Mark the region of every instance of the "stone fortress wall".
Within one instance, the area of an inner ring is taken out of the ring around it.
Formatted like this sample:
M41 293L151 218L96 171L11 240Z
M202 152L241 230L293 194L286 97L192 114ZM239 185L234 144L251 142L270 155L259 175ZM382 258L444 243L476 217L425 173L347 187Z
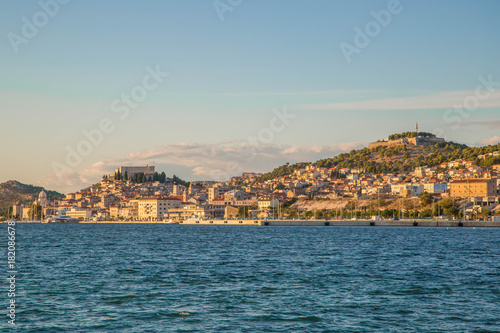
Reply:
M385 141L373 142L369 144L368 148L371 149L375 148L379 146L386 147L395 147L407 144L408 145L412 145L416 146L421 145L431 145L437 143L445 143L446 141L442 138L428 138L416 137L414 138L405 138L394 140Z

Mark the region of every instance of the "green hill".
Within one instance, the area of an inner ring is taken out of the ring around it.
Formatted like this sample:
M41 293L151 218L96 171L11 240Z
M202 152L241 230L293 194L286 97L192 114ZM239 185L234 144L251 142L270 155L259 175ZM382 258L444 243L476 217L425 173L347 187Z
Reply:
M7 211L14 203L19 202L23 204L30 204L37 198L39 193L44 189L49 199L54 199L64 197L64 195L55 191L50 191L46 190L42 187L30 185L23 184L13 180L11 180L4 183L0 184L0 216L5 216Z
M500 159L491 157L484 160L476 158L480 155L497 151L500 151L500 144L481 147L469 147L465 145L452 142L445 142L431 145L404 145L389 147L379 146L371 149L365 148L358 150L353 150L348 153L343 153L331 158L323 159L314 163L320 167L333 168L362 168L365 172L374 174L387 173L405 173L413 171L417 167L421 166L436 167L442 163L453 161L457 159L470 160L475 160L475 164L485 167L490 167L495 164L500 164ZM287 164L261 176L257 181L264 181L292 174L294 170L302 168L309 163L304 162L291 165ZM411 137L411 132L399 134L394 134L389 137L395 139L405 137ZM430 133L425 133L427 137L435 137Z

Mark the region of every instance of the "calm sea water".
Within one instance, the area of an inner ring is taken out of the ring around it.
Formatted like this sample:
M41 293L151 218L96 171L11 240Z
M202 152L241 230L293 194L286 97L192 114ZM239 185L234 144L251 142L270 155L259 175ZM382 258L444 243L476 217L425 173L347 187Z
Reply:
M17 284L18 320L16 329L21 332L374 332L500 332L500 229L456 228L313 227L179 226L169 225L109 225L101 224L63 225L17 224ZM2 331L11 331L5 316L0 325Z

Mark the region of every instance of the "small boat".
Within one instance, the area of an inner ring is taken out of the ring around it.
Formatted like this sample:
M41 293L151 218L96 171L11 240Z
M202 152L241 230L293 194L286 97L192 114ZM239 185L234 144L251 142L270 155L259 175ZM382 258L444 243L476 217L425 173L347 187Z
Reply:
M47 223L79 223L78 219L65 215L56 215L58 216L54 216L47 219Z
M179 222L177 221L172 220L174 219L166 219L166 217L163 221L164 224L179 224Z

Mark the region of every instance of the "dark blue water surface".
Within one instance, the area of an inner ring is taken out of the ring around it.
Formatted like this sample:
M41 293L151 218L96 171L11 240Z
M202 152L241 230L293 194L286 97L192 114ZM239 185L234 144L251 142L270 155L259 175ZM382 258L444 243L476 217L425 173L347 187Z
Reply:
M441 228L327 227L274 227L81 224L77 225L17 224L17 331L24 332L374 332L500 332L500 229ZM11 331L5 315L0 324L1 331ZM9 304L4 290L4 308ZM4 231L7 236L7 225L3 224Z

